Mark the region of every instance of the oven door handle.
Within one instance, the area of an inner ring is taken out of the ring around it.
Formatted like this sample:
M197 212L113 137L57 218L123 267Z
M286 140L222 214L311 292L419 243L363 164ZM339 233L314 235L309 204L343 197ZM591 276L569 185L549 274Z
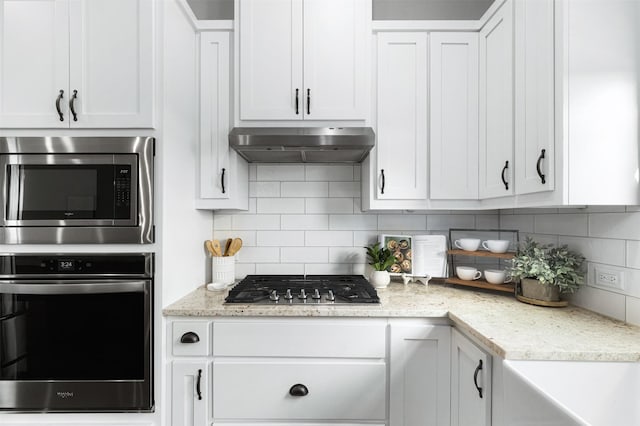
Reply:
M93 294L116 293L129 293L144 292L146 284L150 281L140 280L88 280L69 282L71 281L53 281L49 280L35 281L28 281L2 280L0 283L0 294L22 294L45 295L72 294Z

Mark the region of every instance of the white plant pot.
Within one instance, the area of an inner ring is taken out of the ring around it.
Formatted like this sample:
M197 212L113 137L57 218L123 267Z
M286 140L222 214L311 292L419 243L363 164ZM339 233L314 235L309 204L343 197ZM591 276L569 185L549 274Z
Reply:
M388 271L373 271L369 278L370 283L376 288L384 288L388 286L391 278Z

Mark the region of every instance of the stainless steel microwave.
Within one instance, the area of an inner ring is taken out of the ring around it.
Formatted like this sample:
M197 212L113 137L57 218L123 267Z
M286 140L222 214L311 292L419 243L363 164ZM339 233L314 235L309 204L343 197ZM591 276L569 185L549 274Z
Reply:
M0 222L0 243L11 244L29 244L148 243L154 242L153 211L153 181L154 137L6 137L0 139L0 185L3 210Z

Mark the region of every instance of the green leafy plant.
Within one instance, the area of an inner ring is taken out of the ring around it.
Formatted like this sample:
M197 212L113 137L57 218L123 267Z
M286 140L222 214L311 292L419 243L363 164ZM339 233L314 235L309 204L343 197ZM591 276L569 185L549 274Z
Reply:
M376 271L385 271L394 263L395 259L391 251L385 247L381 247L379 242L378 242L364 248L367 250L368 264L372 266Z
M507 268L508 273L515 279L520 280L524 278L538 279L543 284L557 286L562 293L568 292L573 293L584 281L584 274L582 270L583 256L568 249L566 245L559 247L553 247L549 245L542 245L528 237L523 244L519 247L513 260L511 267Z

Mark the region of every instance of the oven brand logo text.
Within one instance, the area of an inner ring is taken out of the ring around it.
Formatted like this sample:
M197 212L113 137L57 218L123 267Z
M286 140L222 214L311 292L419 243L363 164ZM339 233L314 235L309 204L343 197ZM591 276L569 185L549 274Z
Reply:
M63 399L72 398L74 397L74 394L75 393L66 391L67 392L56 392L56 394L58 397Z

